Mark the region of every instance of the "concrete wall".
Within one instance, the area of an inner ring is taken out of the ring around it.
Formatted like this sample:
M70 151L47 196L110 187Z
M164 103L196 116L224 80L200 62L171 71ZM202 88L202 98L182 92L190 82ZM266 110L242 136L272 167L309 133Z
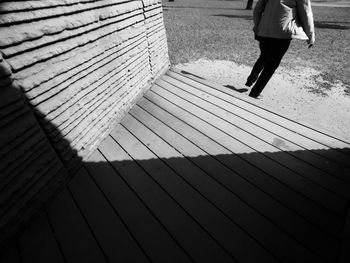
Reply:
M0 245L7 238L17 231L43 204L58 188L58 187L68 179L68 173L47 139L36 118L21 91L12 80L10 67L0 55Z
M8 184L1 179L6 177L13 182L14 188L9 189L5 198L1 192L0 202L4 202L21 187L25 186L31 192L31 187L26 178L33 175L39 179L56 177L54 169L49 169L49 164L44 161L52 155L55 163L63 164L62 168L72 175L81 164L81 160L87 157L110 131L114 124L120 120L124 114L152 83L169 65L167 45L162 13L161 0L37 0L35 1L0 1L0 46L2 69L0 92L2 96L8 96L12 98L10 94L15 93L13 101L1 98L0 118L11 118L6 123L0 120L6 135L1 138L0 169L0 189ZM22 159L35 157L38 163L30 162L32 170L18 168ZM16 153L21 147L25 149L26 157ZM5 175L4 170L10 163L14 166ZM64 181L66 172L57 177ZM8 115L8 104L12 111L13 115ZM23 199L28 201L30 197L23 194ZM18 172L22 170L20 178L15 176ZM17 203L13 201L11 207L16 207ZM0 225L4 217L0 213ZM16 209L14 209L13 215L18 214ZM44 148L51 153L45 152Z

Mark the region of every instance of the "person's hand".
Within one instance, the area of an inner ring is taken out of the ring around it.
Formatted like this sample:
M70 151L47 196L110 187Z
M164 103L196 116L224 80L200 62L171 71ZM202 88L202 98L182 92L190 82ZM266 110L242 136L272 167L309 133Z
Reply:
M309 39L307 40L308 48L310 48L314 45L315 41L315 35L313 32L310 38L309 36Z
M254 39L257 40L258 40L258 29L255 25L253 28L254 35Z
M258 27L256 26L254 26L253 29L254 34L257 35L258 33Z

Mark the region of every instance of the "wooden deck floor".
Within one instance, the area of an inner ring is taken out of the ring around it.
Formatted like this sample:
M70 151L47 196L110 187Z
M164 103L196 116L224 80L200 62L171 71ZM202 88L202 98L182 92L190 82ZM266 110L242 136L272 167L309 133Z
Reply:
M245 262L249 263L276 262L347 262L348 251L342 247L346 216L350 197L350 144L295 122L257 106L252 99L240 96L233 90L209 83L190 74L181 74L174 69L158 80L101 145L67 187L32 225L19 238L16 246L8 250L2 262L102 262Z

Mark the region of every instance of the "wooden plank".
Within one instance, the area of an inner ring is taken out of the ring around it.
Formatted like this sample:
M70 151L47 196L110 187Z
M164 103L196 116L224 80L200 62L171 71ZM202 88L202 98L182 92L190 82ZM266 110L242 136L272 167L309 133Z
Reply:
M282 148L280 149L272 144L270 144L266 141L272 141L276 139L286 145L286 148L291 148L292 144L288 144L283 140L275 137L254 125L248 125L233 115L220 108L215 105L208 103L200 98L192 95L180 88L159 79L158 84L168 91L177 95L172 97L176 103L182 107L188 107L193 104L193 107L190 107L190 111L204 119L214 124L228 134L233 134L236 139L258 152L262 152L266 156L271 159L292 171L296 173L303 179L311 180L309 182L304 182L311 188L313 186L315 191L320 191L321 193L320 197L324 196L323 201L327 202L332 200L333 202L326 203L322 202L321 204L326 205L330 209L340 215L344 213L346 205L346 200L338 196L337 194L333 195L324 188L327 187L328 181L323 181L321 180L324 176L321 171L312 166L309 165L301 159L297 159ZM278 152L278 155L273 153Z
M97 187L94 182L89 176L84 167L74 177L69 184L69 188L92 229L98 241L105 252L109 262L149 262L145 254L144 254L131 235L120 218L110 205L101 192Z
M210 88L197 82L192 82L190 91L197 90L203 92L207 95L212 95L211 98L215 97L221 100L220 105L225 105L225 109L232 108L231 112L237 114L259 126L263 127L267 130L280 135L292 141L297 141L297 143L307 149L320 149L316 153L324 158L334 160L331 163L327 162L321 162L316 165L328 171L333 171L333 175L337 176L339 172L345 174L342 170L346 169L342 166L337 165L333 162L338 162L339 156L338 157L339 152L327 146L299 134L297 130L291 130L281 126L278 122L274 123L274 117L273 113L269 119L268 116L264 117L259 116L261 109L255 107L248 103L246 103L236 99L230 95L218 90L214 88ZM171 78L175 78L185 84L189 79L178 74L170 72ZM345 154L341 154L340 158L347 158ZM343 177L343 180L350 180L348 177ZM327 151L320 151L323 149L327 149ZM309 132L311 137L312 133L313 132ZM336 154L334 158L332 156Z
M174 151L174 147L183 142L182 148L186 148L192 157L191 160L203 160L203 162L207 162L208 166L215 165L215 161L204 154L197 151L183 140L175 144L170 145L164 142L163 139L168 140L171 136L173 141L179 139L175 134L168 131L162 131L168 135L161 138L144 129L141 124L134 119L126 117L124 122L128 129L146 145L154 152L180 176L197 191L233 222L239 227L234 228L217 217L205 206L189 196L178 193L178 199L183 199L182 203L194 201L193 208L189 212L198 218L208 230L213 232L218 231L209 224L221 225L219 231L215 235L224 235L234 236L236 240L231 240L232 252L239 262L262 262L264 258L257 253L262 247L253 248L252 242L256 242L278 258L281 259L292 250L296 253L289 257L290 262L294 262L298 258L303 258L308 261L313 261L317 262L320 259L310 254L310 252L280 230L272 223L241 199L215 180L207 174L193 163L183 156L176 158L164 158L164 156L169 156ZM172 174L171 170L164 168L158 163L153 165L162 171L159 181L164 180L164 184L170 184L170 188L180 184L169 179L168 177L164 178L164 174ZM163 128L158 122L151 128L160 127L157 132ZM254 255L249 255L249 251L255 251ZM147 170L147 163L141 162ZM248 234L251 238L244 237ZM265 242L268 237L270 242ZM265 257L268 262L272 260L267 258ZM182 189L182 191L188 192L188 190ZM215 176L218 176L218 169ZM218 237L222 242L223 238ZM142 151L138 147L137 151ZM147 124L151 123L147 120ZM232 173L228 176L232 177Z
M334 136L329 135L329 133L320 131L319 128L311 128L310 125L299 123L277 113L270 109L267 109L267 107L262 107L253 103L249 98L244 98L237 96L237 93L227 88L207 80L196 77L192 74L186 74L186 77L184 77L182 71L175 68L171 68L170 71L178 74L183 78L185 78L185 82L194 86L201 86L197 84L203 85L208 88L215 89L225 94L230 95L235 104L246 108L250 109L258 115L269 120L282 127L287 128L293 131L310 139L320 143L330 148L336 148L340 150L348 149L342 153L349 155L349 150L350 144ZM169 75L173 76L168 70Z
M188 166L188 161L171 147L166 145L159 137L157 137L139 123L137 124L131 116L126 116L123 121L123 125L133 133L140 140L149 147L155 150L155 144L157 152L162 152L162 157L166 156L164 160L170 160L177 161L178 165L183 166L182 172L188 168L186 180L183 173L177 174L140 142L126 145L127 150L134 158L139 159L140 156L147 156L156 161L138 161L141 166L175 199L176 199L187 212L194 217L196 221L200 224L228 251L240 262L250 262L258 259L262 262L273 262L276 260L260 246L255 240L250 237L235 224L230 220L211 202L204 195L199 193L197 188L192 185L187 179L194 180L201 180L205 181L205 178L196 178L196 167ZM116 141L130 140L131 135L118 132ZM248 253L253 250L255 251L254 256ZM168 157L173 155L173 159ZM194 177L189 178L190 174ZM211 185L207 183L206 186Z
M178 132L184 137L195 144L198 147L203 150L208 154L212 156L219 155L228 155L232 153L230 151L202 133L201 133L193 127L184 122L167 111L167 108L163 108L157 105L156 102L150 100L144 97L140 99L135 107L139 107L161 121L169 127ZM165 104L161 104L165 107L168 106ZM157 99L156 94L154 97Z
M333 233L339 233L341 227L341 223L337 217L329 213L312 201L294 190L279 180L274 180L279 178L275 176L271 177L268 169L262 170L261 168L262 162L257 161L257 165L246 159L247 155L239 154L231 154L235 149L234 144L232 147L230 142L232 138L225 134L221 133L215 128L200 120L194 116L152 92L149 92L144 96L162 108L165 108L169 112L184 122L191 126L196 128L198 131L230 151L231 155L220 158L233 167L235 171L252 183L265 191L284 203L295 211L324 229ZM276 173L278 177L281 173Z
M95 151L90 157L88 161L85 165L92 176L104 193L116 211L118 211L121 217L152 262L191 262L191 260L183 250L173 239L160 223L153 215L143 202L112 167L111 165L107 165L107 161L99 151ZM111 156L110 163L119 163L121 166L129 162L130 158L125 153L122 149L113 147L115 146L112 139L109 137L102 142L99 148L104 154L113 153L115 148L115 154Z
M183 176L208 198L214 200L215 204L223 210L232 219L237 221L242 228L256 236L260 243L264 244L267 237L271 240L268 244L271 251L282 258L292 250L294 255L288 257L291 262L309 256L307 249L300 248L300 244L296 244L296 240L298 240L307 247L317 250L315 243L315 238L320 241L318 251L329 250L331 246L335 255L337 245L337 241L321 232L318 228L306 221L295 215L262 192L252 186L210 156L205 156L208 154L197 147L182 136L183 132L176 132L167 126L136 106L129 113L159 136L158 139L153 135L146 131L134 120L127 117L123 120L128 122L128 129L155 153L161 158L166 152L171 152L174 148L190 159L193 163L184 158L164 158L164 161L182 176ZM265 216L270 219L266 220ZM248 198L248 202L244 201ZM197 167L192 164L197 164ZM168 144L163 141L164 139Z
M15 240L8 243L3 247L2 248L0 252L0 262L5 263L22 263L22 259L20 253L20 251L16 240Z
M313 153L307 149L301 147L288 141L278 135L261 128L254 123L248 122L234 114L228 110L231 105L220 99L216 99L208 94L194 89L180 82L165 76L166 82L162 80L157 81L159 85L165 84L167 87L166 89L175 93L182 98L205 110L214 114L220 118L224 118L226 121L242 131L242 135L249 138L245 140L253 145L251 137L257 137L266 144L253 147L269 155L269 149L265 150L266 146L271 146L276 148L271 152L284 151L283 158L280 153L277 160L316 183L338 195L340 194L345 199L350 199L350 185L332 175L341 173L344 176L350 172L348 169L336 165L340 169L336 169L331 175L321 169L318 169L318 165L328 166L332 162L329 160ZM297 154L302 152L305 154ZM345 206L346 201L343 200Z
M274 155L275 159L271 159L271 153L268 157L264 152L259 151L264 144L258 138L243 132L229 123L209 112L202 109L170 92L166 89L157 85L153 85L152 91L168 99L178 106L184 108L194 116L199 116L197 117L214 127L220 132L227 135L230 139L224 144L226 145L230 144L232 151L238 154L250 154L245 157L256 164L255 165L260 166L266 170L269 170L270 174L279 178L292 187L296 189L324 207L341 215L344 213L346 201L308 180L303 176L286 166L289 162L282 160L286 157L284 152L278 152L278 156ZM265 145L263 149L268 150L269 146ZM271 147L270 151L275 151ZM292 163L297 165L297 161ZM249 153L257 153L254 155Z
M56 263L64 263L64 258L60 251L57 243L53 234L46 214L42 213L35 221L31 223L29 228L19 237L18 241L21 252L23 263L29 262L27 263L35 262L39 263L41 262L45 263L49 262Z
M159 185L151 179L151 177L132 160L123 163L117 162L112 162L113 166L128 183L141 198L159 220L177 241L191 256L195 262L212 262L218 259L222 262L234 262L234 260L204 231L199 226ZM128 144L133 145L136 139L132 140L121 126L117 126L117 130L110 135L122 132L121 140L117 140L123 148ZM104 154L109 161L112 161L115 156L119 156L123 149L117 147L118 144L112 141L108 141L109 145L113 146L109 152L103 151ZM147 156L140 156L144 161L148 160Z
M256 129L266 131L263 138L276 146L280 146L298 158L307 161L313 165L333 175L333 177L338 177L342 179L341 182L350 182L350 178L343 175L350 173L349 169L334 162L331 157L334 150L331 149L323 145L282 127L253 113L234 104L230 96L214 89L211 89L203 85L191 86L185 83L185 78L176 74L169 73L173 77L167 76L163 76L162 79L179 87L185 87L186 91L196 96L225 110L226 114L231 113L228 117L232 120L237 120L245 125L239 125L242 127L248 127L252 126ZM350 191L347 189L347 197L349 198ZM304 150L309 150L306 155ZM343 155L343 158L350 158L344 155ZM338 159L335 160L337 163Z
M344 238L341 244L341 245L338 257L338 263L349 263L350 261L350 237L346 237L348 238Z
M55 232L62 249L64 256L68 262L107 262L104 255L92 234L89 228L81 214L78 208L75 204L68 190L65 188L55 199L48 208L49 219L52 223L54 231Z

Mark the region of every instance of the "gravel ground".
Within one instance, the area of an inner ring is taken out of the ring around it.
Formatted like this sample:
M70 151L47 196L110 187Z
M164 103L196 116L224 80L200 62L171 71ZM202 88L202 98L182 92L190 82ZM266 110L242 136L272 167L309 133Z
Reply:
M345 93L346 86L339 81L331 84L322 78L322 73L311 68L303 67L299 67L296 69L286 68L281 65L276 72L264 90L262 99L257 100L257 103L264 105L299 122L310 124L316 128L325 131L342 139L350 142L350 96ZM230 85L238 89L246 88L244 85L246 78L250 74L251 67L237 64L231 61L201 59L194 62L174 65L175 67L189 72L224 85ZM241 95L246 97L249 92L249 90ZM330 87L320 89L320 87Z

